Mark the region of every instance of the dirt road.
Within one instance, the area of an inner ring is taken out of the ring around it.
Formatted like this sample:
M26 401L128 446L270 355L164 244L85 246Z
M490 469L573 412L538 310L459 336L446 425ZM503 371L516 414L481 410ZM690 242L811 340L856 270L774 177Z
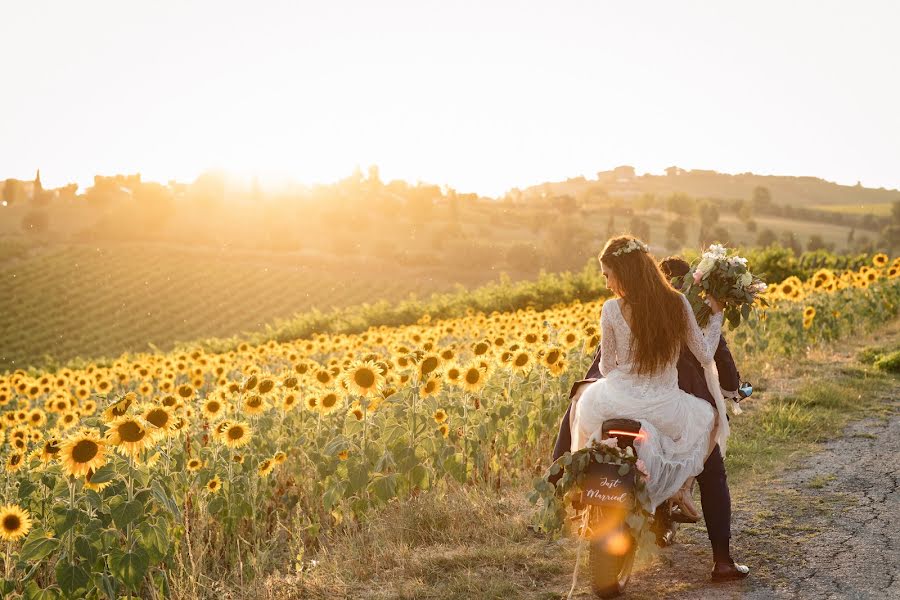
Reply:
M708 545L703 527L693 526L680 531L677 545L661 552L660 561L633 579L625 598L664 597L668 598L813 599L819 600L900 598L900 405L900 391L895 387L892 398L885 398L885 415L853 423L840 437L760 489L746 490L734 500L733 549L736 558L753 566L752 576L745 581L714 585L704 582L710 567Z

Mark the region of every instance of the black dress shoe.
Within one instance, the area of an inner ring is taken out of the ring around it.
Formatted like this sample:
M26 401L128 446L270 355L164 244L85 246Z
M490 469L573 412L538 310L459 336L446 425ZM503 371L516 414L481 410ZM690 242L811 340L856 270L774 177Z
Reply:
M711 578L713 582L720 582L737 580L742 579L748 576L750 571L749 567L732 562L730 563L715 563Z

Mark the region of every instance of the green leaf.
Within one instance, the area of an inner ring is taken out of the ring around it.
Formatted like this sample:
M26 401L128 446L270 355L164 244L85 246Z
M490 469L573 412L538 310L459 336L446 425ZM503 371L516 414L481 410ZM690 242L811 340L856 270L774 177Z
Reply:
M329 455L335 455L344 450L348 449L350 445L349 441L342 436L337 436L328 442L323 451L324 454Z
M84 588L88 585L89 577L87 572L81 567L67 562L59 561L56 567L56 578L60 588L66 596L72 596L76 590Z
M620 466L618 470L618 474L621 476L627 475L630 470L630 468L629 464L625 463Z
M61 597L58 590L54 588L41 589L33 580L25 587L24 594L25 600L55 600Z
M48 538L44 532L40 530L34 530L28 536L23 544L19 554L19 559L23 561L40 561L56 550L59 544L59 540L55 538Z
M99 469L91 476L91 484L99 484L108 482L113 480L116 474L113 464L107 464Z
M69 509L62 507L57 507L53 509L53 513L54 532L59 536L61 536L75 525L79 515L79 511L76 509Z
M117 578L125 583L130 589L136 589L142 580L149 566L149 559L147 553L137 545L132 552L123 553L117 552L110 555L110 568L112 572Z
M225 508L225 502L222 497L217 495L210 500L207 506L207 509L210 515L218 514L221 510Z
M118 528L123 529L129 524L140 518L143 513L143 506L140 501L135 499L129 502L122 503L116 507L111 509L112 518Z
M421 489L428 489L428 470L424 465L418 464L410 471L409 475L410 483L415 486Z
M78 555L90 564L94 563L97 557L98 551L85 536L80 536L75 539L75 550Z
M369 472L367 466L364 464L357 464L351 466L349 470L349 489L350 493L354 493L365 488L369 481Z
M370 485L371 492L382 502L386 502L396 495L396 474L392 474L376 478Z
M29 498L32 493L37 487L35 483L29 480L23 480L19 482L18 494L18 498L22 500Z
M151 485L151 492L154 498L168 510L175 518L177 520L181 520L180 511L176 502L170 497L160 481L154 480Z

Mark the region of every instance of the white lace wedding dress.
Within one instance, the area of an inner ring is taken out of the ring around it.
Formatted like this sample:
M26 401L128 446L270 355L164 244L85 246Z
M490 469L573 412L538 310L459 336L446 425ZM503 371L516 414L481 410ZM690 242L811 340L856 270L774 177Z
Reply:
M702 470L708 450L709 438L718 411L720 419L717 440L724 455L728 428L724 405L713 358L720 338L723 316L721 312L713 316L704 330L699 327L686 297L682 296L688 323L687 346L704 368L706 380L717 406L717 412L707 402L678 388L677 357L654 375L637 375L630 360L633 337L617 299L609 299L603 305L601 316L601 354L600 371L604 377L589 385L576 405L572 431L572 452L586 447L594 436L599 441L602 421L613 418L626 418L640 421L642 435L635 440L636 454L643 462L648 473L647 486L653 510L677 491L689 477L698 475Z

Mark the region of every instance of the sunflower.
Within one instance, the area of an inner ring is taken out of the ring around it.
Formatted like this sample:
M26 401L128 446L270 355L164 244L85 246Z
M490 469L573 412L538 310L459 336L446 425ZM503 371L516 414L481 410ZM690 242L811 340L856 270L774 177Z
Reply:
M140 416L123 415L112 421L106 434L106 442L115 447L117 451L124 456L137 457L146 448L154 442L149 423Z
M335 392L330 392L322 395L318 400L320 408L324 414L328 414L338 409L341 405L339 396Z
M31 528L31 519L28 511L15 504L9 504L0 508L0 539L9 542L15 541L27 535Z
M483 356L487 354L491 349L491 342L484 340L474 343L471 350L475 356Z
M441 424L438 428L438 430L443 437L446 438L449 436L449 426L445 423L446 424Z
M156 429L151 429L151 432L157 439L165 437L169 432L174 430L175 424L175 418L172 414L172 410L163 406L152 405L147 405L142 415L141 415L148 424L153 426Z
M204 402L201 409L202 414L210 421L212 421L222 416L227 413L227 404L220 399L214 397L206 399Z
M440 393L442 386L441 380L436 378L427 378L419 387L419 392L422 398L425 398L435 396Z
M199 471L204 465L203 461L197 458L189 459L186 465L187 470L193 472Z
M249 415L255 415L262 414L267 408L267 404L262 396L258 394L251 394L244 402L243 408L245 413Z
M35 408L30 411L27 420L30 426L37 428L41 427L47 422L47 418L45 412L39 408Z
M361 421L365 418L365 413L361 406L358 402L354 402L351 406L348 412L348 415L352 415L357 421Z
M67 430L74 426L78 423L79 417L78 413L74 411L68 411L60 415L57 421L57 427L62 430Z
M318 411L320 408L319 402L319 398L315 395L310 394L306 398L305 403L306 407L310 410Z
M445 375L448 382L453 385L460 385L462 376L462 372L460 368L456 367L452 367L447 369Z
M258 468L258 475L261 477L265 477L269 475L274 469L276 465L272 459L264 459L260 464Z
M206 487L207 491L211 493L218 493L222 486L221 478L217 475L211 479L207 482Z
M35 452L40 461L44 463L48 463L58 455L60 451L60 442L58 438L54 437L51 437L46 440L41 448Z
M105 409L102 414L102 418L105 422L109 422L125 414L137 398L135 392L128 392L125 396Z
M888 257L882 253L874 255L872 260L873 264L876 268L881 268L885 266L888 262Z
M222 442L231 448L239 448L249 443L252 433L250 426L245 422L229 421L224 428L220 438Z
M340 461L345 461L347 460L349 456L349 452L346 450L341 450L337 455Z
M549 369L550 373L555 377L559 377L564 373L568 366L567 360L564 357L559 359L556 363L550 366Z
M487 379L485 371L477 364L472 364L464 369L460 380L464 389L470 392L476 392L483 388Z
M803 318L806 319L811 319L816 316L816 311L815 307L811 306L806 306L803 312Z
M315 374L316 381L322 386L326 386L330 385L334 381L334 377L330 371L326 369L318 369Z
M297 405L298 398L296 393L292 392L284 395L281 400L281 405L282 409L286 411L290 411L294 409Z
M812 326L813 320L812 318L804 318L803 321L803 327L804 329L808 329Z
M512 369L519 372L523 372L528 369L532 362L531 355L526 351L520 351L515 354L510 363Z
M441 355L436 354L427 354L422 358L418 364L420 379L425 379L439 369L442 363Z
M22 469L25 463L25 454L21 451L17 450L10 453L7 458L5 469L7 473L15 473Z
M347 385L348 389L360 395L366 396L376 392L384 385L384 376L376 363L372 361L358 361L350 366L349 370L344 374L344 381Z
M438 409L433 415L435 422L439 424L443 423L447 420L448 416L446 412L442 409Z
M259 394L266 394L272 391L275 387L275 381L270 378L264 378L259 381L257 390Z
M568 330L561 333L559 337L559 342L564 348L569 349L573 348L578 345L580 340L580 336L577 331L572 330Z
M277 465L282 465L287 459L287 454L283 451L277 451L272 458L273 462Z
M62 463L63 473L75 477L84 477L91 468L95 472L107 462L106 453L106 445L95 430L83 429L69 436L60 446L59 459Z
M563 353L561 349L555 347L551 347L544 352L541 358L543 365L552 371L557 366L559 362L563 360Z
M181 398L186 401L193 397L194 393L194 389L191 385L187 384L183 384L177 387L177 395Z

